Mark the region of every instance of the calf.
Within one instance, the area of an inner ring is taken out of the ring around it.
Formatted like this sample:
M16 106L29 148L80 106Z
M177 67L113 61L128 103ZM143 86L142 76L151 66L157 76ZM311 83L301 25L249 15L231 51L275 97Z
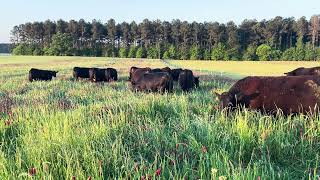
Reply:
M56 77L56 73L57 75L58 71L56 71L42 70L33 68L31 70L30 68L29 75L29 81L32 82L34 80L38 80L47 81L52 80L53 77Z
M320 101L320 76L293 76L271 77L247 77L238 81L231 87L229 91L221 94L222 95L217 94L220 100L220 108L229 108L233 109L239 105L249 108L269 113L275 113L280 108L285 115L293 113L302 113L306 114L309 112L314 112L318 109L318 105Z
M173 86L172 78L171 77L168 73L160 72L158 73L144 73L141 78L137 81L132 83L132 88L137 91L157 92L162 92L162 93L166 91L168 92L172 92Z
M320 66L316 67L308 68L301 67L289 72L283 74L286 74L288 76L294 76L309 75L315 75L320 76Z
M179 83L180 86L183 91L189 91L195 87L199 87L199 77L194 77L193 72L191 70L185 69L187 70L182 70L180 74L178 79Z
M90 78L89 70L92 68L75 67L73 69L73 75L74 79L78 80L80 78Z

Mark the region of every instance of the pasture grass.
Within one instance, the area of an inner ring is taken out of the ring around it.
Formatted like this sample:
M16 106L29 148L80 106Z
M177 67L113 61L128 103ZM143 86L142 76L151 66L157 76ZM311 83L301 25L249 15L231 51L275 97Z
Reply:
M225 91L235 82L231 79L215 75L219 71L232 73L239 77L246 75L246 67L249 73L265 72L265 75L276 73L282 69L287 70L296 66L309 66L313 63L294 63L285 69L284 64L255 62L246 64L249 66L232 68L237 62L211 62L179 61L173 61L169 63L202 71L200 88L190 93L184 93L176 86L173 94L141 93L132 92L126 81L129 67L134 66L165 67L167 63L157 60L141 60L98 58L57 57L0 57L0 179L73 179L86 179L90 177L97 179L221 179L288 179L318 179L320 174L319 164L320 140L320 119L318 114L307 116L301 115L284 117L280 111L275 117L244 109L228 114L215 108L219 104L211 92L215 90ZM120 81L115 83L93 84L85 80L76 82L71 77L73 66L113 67L120 70ZM50 82L27 82L27 72L32 67L60 70L57 79Z

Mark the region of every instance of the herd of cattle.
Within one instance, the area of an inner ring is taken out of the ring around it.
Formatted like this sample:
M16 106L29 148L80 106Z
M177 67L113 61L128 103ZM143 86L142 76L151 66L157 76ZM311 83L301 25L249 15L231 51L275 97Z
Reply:
M268 113L274 114L280 109L285 115L301 113L305 114L310 113L318 112L320 103L320 67L306 68L301 67L290 72L284 73L287 76L281 76L277 77L271 76L249 76L238 81L231 87L229 91L221 94L215 93L219 99L220 103L220 108L232 110L238 107L244 107ZM199 87L199 77L195 77L192 71L187 69L170 69L169 67L153 69L149 68L145 68L131 67L129 73L129 79L133 90L139 91L164 92L164 91L171 92L173 88L173 81L178 81L179 85L183 91L189 91L196 87ZM118 77L117 70L112 68L101 69L97 68L85 68L75 67L73 70L73 75L75 79L86 78L93 82L110 81L117 81ZM57 71L51 71L35 69L31 69L29 73L29 80L50 80L54 77L56 77Z
M132 89L137 91L160 92L172 92L173 88L173 81L178 81L180 86L183 91L189 91L196 87L199 87L199 77L195 77L192 71L187 69L170 69L169 67L152 69L148 67L145 68L131 67L129 73L129 80L131 84ZM112 68L95 68L73 67L73 76L75 80L82 79L88 79L93 82L109 82L118 80L118 73L116 69ZM43 70L32 68L29 72L29 81L31 82L35 80L42 80L46 81L50 80L57 75L58 71Z

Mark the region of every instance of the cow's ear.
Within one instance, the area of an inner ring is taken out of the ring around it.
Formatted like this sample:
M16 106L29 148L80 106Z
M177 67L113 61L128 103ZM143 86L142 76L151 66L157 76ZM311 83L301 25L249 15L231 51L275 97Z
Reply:
M60 71L55 71L55 73L58 73Z
M288 75L289 72L283 74Z

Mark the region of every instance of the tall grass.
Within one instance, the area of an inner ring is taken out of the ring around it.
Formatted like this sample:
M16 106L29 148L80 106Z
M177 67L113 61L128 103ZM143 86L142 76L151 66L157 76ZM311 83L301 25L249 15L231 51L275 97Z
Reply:
M229 179L295 179L318 179L320 174L319 166L320 138L320 120L318 115L310 116L299 115L286 117L282 115L270 116L245 109L228 114L215 108L218 103L210 90L227 90L233 81L208 74L200 88L190 93L183 93L178 87L173 94L134 93L130 91L126 81L128 68L132 65L165 66L159 61L146 62L139 60L131 61L127 60L97 59L97 61L67 60L63 66L52 62L28 64L27 58L24 64L0 66L0 179L24 179L32 177L36 179L86 179L90 177L97 179L146 179L150 178L169 179L216 179L225 177ZM71 67L79 64L85 66L109 66L122 68L120 82L106 84L93 84L86 81L74 82L71 77ZM58 78L50 82L26 82L26 72L30 66L60 70Z

